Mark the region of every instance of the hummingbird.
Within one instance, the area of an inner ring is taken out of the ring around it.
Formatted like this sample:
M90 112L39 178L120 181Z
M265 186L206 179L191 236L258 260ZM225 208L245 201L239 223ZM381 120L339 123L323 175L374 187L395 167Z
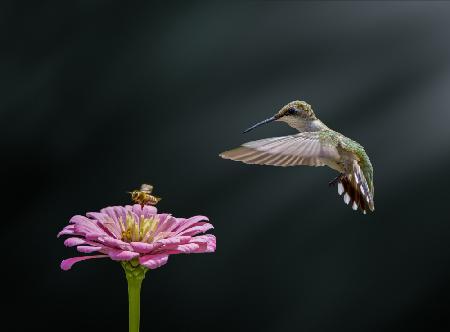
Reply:
M330 187L337 185L338 194L343 195L343 199L346 204L350 204L353 210L360 209L365 215L367 211L374 211L374 197L373 168L369 158L364 149L359 143L329 128L320 120L316 116L310 104L304 101L295 100L284 106L273 116L257 123L244 131L246 133L262 125L275 121L284 122L299 132L293 135L269 138L248 142L234 149L221 153L220 157L250 164L281 166L295 166L299 165L316 166L327 166L339 172L338 176L329 183Z

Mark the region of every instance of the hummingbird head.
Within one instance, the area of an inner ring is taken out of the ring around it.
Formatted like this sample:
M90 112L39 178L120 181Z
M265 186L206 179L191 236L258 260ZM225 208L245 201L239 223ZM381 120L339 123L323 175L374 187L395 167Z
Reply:
M256 124L244 131L244 133L252 130L261 125L274 121L281 121L286 123L290 126L299 130L301 130L306 127L307 127L309 123L317 119L310 105L304 101L300 101L296 100L289 103L284 106L273 116Z
M296 100L289 103L282 107L278 113L274 116L277 121L283 121L289 123L290 119L294 119L296 118L300 119L304 121L312 121L317 119L312 109L310 104L309 104L304 101L300 101Z

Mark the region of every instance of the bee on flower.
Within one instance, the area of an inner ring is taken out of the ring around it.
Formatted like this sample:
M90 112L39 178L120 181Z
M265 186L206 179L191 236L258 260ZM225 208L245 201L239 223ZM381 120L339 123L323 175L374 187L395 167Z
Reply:
M78 215L71 218L69 223L57 236L69 235L64 244L69 247L76 247L79 252L87 254L96 252L98 255L81 256L67 259L62 261L61 266L62 270L68 270L77 262L90 259L110 257L112 260L126 262L133 261L148 269L155 269L167 263L169 255L195 253L205 253L214 252L216 247L216 237L211 234L201 234L213 228L207 217L198 215L190 218L178 218L166 213L160 214L152 204L160 199L151 195L152 187L144 184L139 191L132 191L132 200L138 204L131 205L106 207L97 212L88 212L86 216Z

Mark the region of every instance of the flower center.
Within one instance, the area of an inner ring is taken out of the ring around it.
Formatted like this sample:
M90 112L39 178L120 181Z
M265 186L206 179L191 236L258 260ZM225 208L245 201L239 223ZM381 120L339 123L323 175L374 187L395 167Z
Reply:
M125 222L120 221L121 229L122 227L121 234L122 240L128 242L146 242L150 243L154 241L155 232L159 223L159 219L156 217L144 218L144 216L140 216L138 223L135 219L131 214L127 214Z

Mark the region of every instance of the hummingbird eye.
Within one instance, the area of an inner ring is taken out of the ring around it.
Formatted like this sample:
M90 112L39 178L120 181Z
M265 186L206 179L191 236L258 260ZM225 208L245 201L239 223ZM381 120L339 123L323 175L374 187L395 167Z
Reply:
M297 111L295 109L291 108L292 109L288 109L287 114L292 115L296 113Z

